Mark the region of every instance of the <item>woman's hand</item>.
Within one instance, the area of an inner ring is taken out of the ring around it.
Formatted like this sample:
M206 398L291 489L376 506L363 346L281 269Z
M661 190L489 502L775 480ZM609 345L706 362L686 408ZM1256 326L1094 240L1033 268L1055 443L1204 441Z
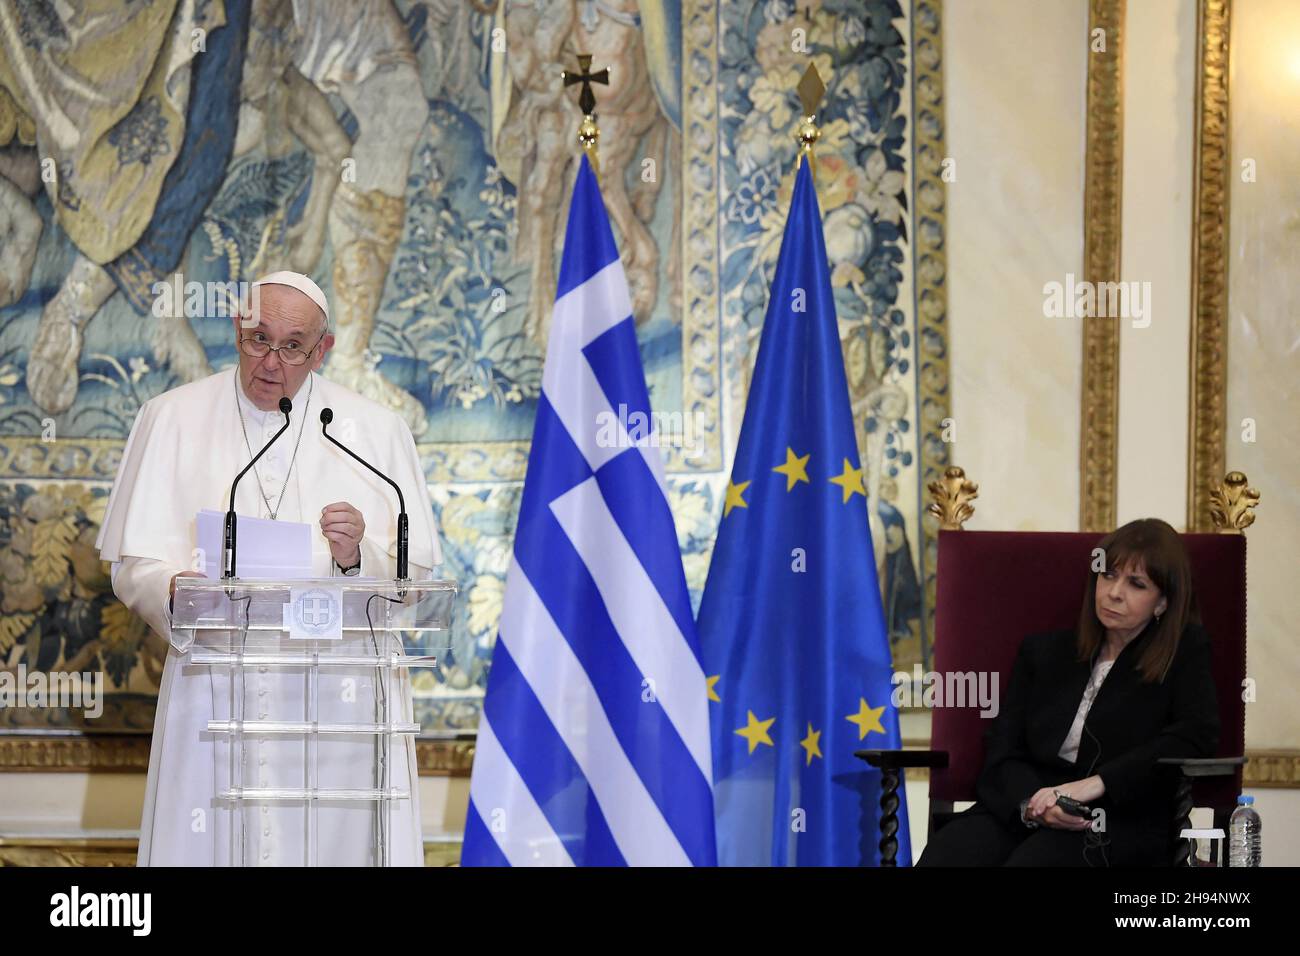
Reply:
M1086 804L1090 804L1105 794L1105 783L1099 775L1094 775L1080 780L1059 785L1055 789L1061 793Z
M1079 831L1091 829L1094 823L1093 817L1078 817L1067 813L1058 806L1053 805L1039 818L1039 822L1046 826L1058 829Z
M1067 813L1056 805L1058 793L1082 800L1071 787L1075 784L1064 784L1053 787L1046 787L1039 790L1031 797L1025 813L1026 818L1055 829L1072 830L1087 830L1093 825L1092 817L1078 817Z

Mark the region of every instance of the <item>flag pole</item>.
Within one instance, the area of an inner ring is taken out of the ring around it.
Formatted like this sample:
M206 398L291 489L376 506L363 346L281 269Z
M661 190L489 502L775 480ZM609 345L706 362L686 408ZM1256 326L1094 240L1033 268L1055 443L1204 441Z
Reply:
M814 147L821 134L815 122L816 112L826 92L825 86L815 66L810 63L799 83L797 89L803 108L803 117L796 131L795 138L799 145L799 150L795 165L796 173L805 156L809 159L811 173L815 175L815 164Z
M593 82L609 85L610 68L604 68L594 73L590 70L592 59L591 54L578 54L579 72L560 71L562 79L565 87L581 83L582 87L579 98L579 105L585 115L578 129L578 139L598 179L600 172L598 153L598 141L600 134L594 113L596 103L592 86Z

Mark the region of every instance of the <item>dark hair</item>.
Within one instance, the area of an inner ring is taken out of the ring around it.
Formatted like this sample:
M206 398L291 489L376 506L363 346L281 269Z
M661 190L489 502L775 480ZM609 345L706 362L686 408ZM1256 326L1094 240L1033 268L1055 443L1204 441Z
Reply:
M1159 588L1167 603L1165 611L1158 620L1147 626L1155 628L1137 663L1143 681L1149 683L1163 680L1176 653L1180 639L1187 625L1200 622L1199 611L1193 590L1190 563L1180 538L1174 528L1160 519L1148 518L1129 522L1101 539L1095 547L1105 552L1105 569L1115 569L1142 565L1148 578ZM1079 660L1090 661L1105 640L1105 629L1096 612L1096 582L1099 571L1090 570L1080 616L1077 636Z

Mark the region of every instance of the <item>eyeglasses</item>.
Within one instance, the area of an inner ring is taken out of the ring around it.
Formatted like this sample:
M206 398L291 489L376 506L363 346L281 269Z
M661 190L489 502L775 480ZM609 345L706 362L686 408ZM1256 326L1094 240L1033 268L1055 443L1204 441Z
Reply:
M251 357L259 358L264 357L273 351L277 353L279 360L287 365L294 366L299 366L307 362L311 354L324 338L326 333L322 334L308 351L288 346L272 346L264 334L260 332L256 332L249 336L241 336L239 340L239 348L245 354Z

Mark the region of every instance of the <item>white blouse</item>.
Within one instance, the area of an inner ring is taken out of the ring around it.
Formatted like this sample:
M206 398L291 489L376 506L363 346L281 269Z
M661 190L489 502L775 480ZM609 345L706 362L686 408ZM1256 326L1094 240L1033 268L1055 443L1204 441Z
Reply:
M1094 666L1091 676L1084 691L1072 725L1059 751L1059 756L1070 763L1074 763L1077 759L1085 721L1094 700L1113 664L1113 661L1099 662Z

